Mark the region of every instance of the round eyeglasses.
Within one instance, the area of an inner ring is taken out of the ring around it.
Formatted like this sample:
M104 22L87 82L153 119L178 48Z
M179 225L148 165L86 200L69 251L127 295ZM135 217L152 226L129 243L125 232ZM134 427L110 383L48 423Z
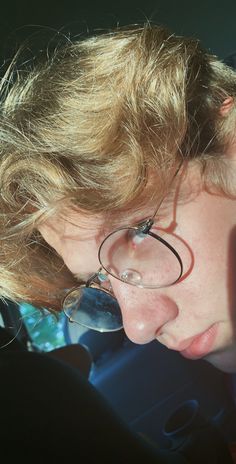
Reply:
M66 295L62 303L62 308L69 321L100 332L110 332L119 330L123 327L121 310L113 292L109 279L109 275L127 284L141 288L156 289L170 286L178 282L183 274L183 266L181 258L175 248L169 243L168 234L159 236L151 231L155 217L165 197L163 197L157 207L152 217L135 226L119 228L111 233L104 239L99 248L98 257L101 266L97 273L91 276L87 282L72 289ZM169 185L171 185L183 164L182 160Z
M182 260L177 252L166 239L150 231L154 220L149 219L136 226L117 229L106 237L100 245L98 256L101 267L87 282L69 291L63 301L63 310L70 321L94 330L102 332L109 332L119 330L123 327L121 310L112 290L109 280L109 275L125 283L141 288L155 289L169 286L179 281L183 272Z

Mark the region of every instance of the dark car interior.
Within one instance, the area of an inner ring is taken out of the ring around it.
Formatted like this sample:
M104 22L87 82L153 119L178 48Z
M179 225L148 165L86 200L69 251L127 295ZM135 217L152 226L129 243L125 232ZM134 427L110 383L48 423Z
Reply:
M83 328L70 322L66 317L61 319L60 328L63 332L63 341L60 346L41 350L37 344L35 333L27 325L27 317L23 317L19 306L8 302L1 305L1 324L10 336L1 348L17 340L28 350L38 353L42 352L72 366L80 371L124 422L128 424L134 433L163 450L170 450L175 453L180 449L187 455L190 463L196 462L196 444L199 452L212 463L219 462L232 462L229 457L218 461L220 453L225 451L231 443L236 442L236 409L230 391L228 376L203 360L192 361L182 358L179 353L169 350L156 341L143 345L137 345L128 340L123 330L111 333L102 333ZM212 446L216 439L220 450ZM217 438L211 435L212 431L217 432Z

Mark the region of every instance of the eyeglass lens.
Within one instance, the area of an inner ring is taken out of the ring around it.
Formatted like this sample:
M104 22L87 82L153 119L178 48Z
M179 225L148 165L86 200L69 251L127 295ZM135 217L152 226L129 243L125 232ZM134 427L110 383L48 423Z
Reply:
M88 328L102 332L109 332L119 330L123 327L122 321L122 317L119 305L115 298L102 290L95 288L85 286L74 290L68 294L64 301L63 307L64 311L70 320Z
M121 280L130 284L146 288L156 288L171 285L178 279L181 273L181 266L179 261L173 251L161 241L148 234L141 233L138 229L132 228L127 228L116 231L108 236L104 241L100 249L99 258L102 265L108 273ZM168 234L162 234L162 239L169 241Z
M107 237L102 244L99 251L99 260L103 267L109 274L122 281L143 288L158 288L170 285L177 281L181 274L182 270L181 264L174 252L168 247L169 239L168 234L162 234L161 240L141 232L136 228L124 228L114 232ZM117 301L111 294L105 292L102 288L84 285L71 291L64 300L63 307L64 311L71 321L91 329L103 332L109 332L119 330L123 327L121 310Z

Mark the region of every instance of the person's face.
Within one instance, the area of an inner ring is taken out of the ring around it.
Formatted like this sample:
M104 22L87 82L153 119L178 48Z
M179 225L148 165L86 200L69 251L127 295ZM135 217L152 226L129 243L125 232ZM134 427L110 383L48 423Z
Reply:
M144 344L156 339L169 348L180 352L183 356L193 359L204 358L219 368L227 372L236 371L236 290L234 285L236 257L236 201L225 196L215 195L206 192L202 186L199 174L195 171L190 171L180 182L180 190L174 199L163 204L159 217L153 227L154 232L158 234L158 229L168 229L171 245L175 247L182 259L184 270L183 275L179 282L167 288L154 289L141 289L122 282L110 276L110 280L113 291L121 308L124 329L128 337L135 343ZM100 266L98 259L98 249L105 235L111 231L104 223L102 215L87 219L78 213L73 213L68 221L57 218L53 218L39 228L45 239L61 256L72 273L86 281ZM152 214L147 201L147 210L135 219L141 220ZM133 217L130 217L130 224L134 224ZM124 225L121 219L120 226Z

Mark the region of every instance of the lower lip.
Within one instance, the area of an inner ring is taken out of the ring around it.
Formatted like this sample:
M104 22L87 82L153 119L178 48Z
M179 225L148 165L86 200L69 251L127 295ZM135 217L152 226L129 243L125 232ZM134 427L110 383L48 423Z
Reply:
M196 359L201 358L205 356L211 351L218 332L218 324L214 324L206 331L195 338L192 342L189 347L179 353L186 358L191 359Z

